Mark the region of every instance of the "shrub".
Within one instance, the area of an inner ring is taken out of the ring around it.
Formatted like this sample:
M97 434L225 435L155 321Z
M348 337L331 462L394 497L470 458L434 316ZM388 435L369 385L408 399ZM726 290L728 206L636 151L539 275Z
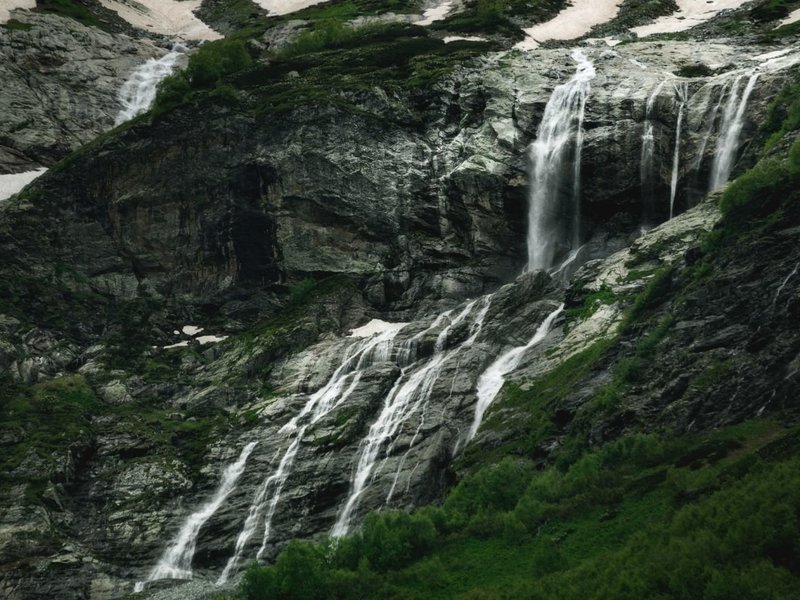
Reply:
M204 44L190 57L186 71L186 75L191 86L196 88L209 87L215 84L224 77L243 70L252 65L252 59L242 41L238 40L221 40Z
M462 480L447 498L444 507L450 526L454 528L463 527L473 517L484 512L507 511L513 509L524 493L533 470L530 465L511 458L506 458L499 464L484 468Z

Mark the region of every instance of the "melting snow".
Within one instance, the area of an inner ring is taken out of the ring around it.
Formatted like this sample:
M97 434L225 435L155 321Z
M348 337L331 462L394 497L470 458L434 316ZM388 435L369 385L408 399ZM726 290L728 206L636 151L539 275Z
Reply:
M392 323L377 319L370 320L370 322L363 326L352 330L349 337L358 338L365 338L376 334L393 331L398 331L407 325L409 323Z
M0 0L0 23L5 23L11 18L10 11L14 9L32 9L36 7L36 0Z
M188 340L185 340L174 344L163 346L161 347L164 349L172 349L182 347L186 347L190 344Z
M4 175L0 175L0 200L4 200L12 196L22 190L25 186L44 173L48 169L42 168L37 170L19 173Z
M324 2L326 0L255 0L253 1L273 15L283 15L298 11L311 6Z
M650 24L630 29L640 37L644 37L660 33L671 33L684 31L692 28L709 20L721 11L736 8L743 4L748 0L676 0L679 10L673 14L660 17Z
M796 9L787 17L781 21L779 23L776 27L777 28L800 21L800 9Z
M463 41L484 42L488 41L487 39L482 37L476 36L448 36L443 39L445 44L457 41Z
M527 36L526 40L518 43L515 47L524 50L529 50L538 47L542 42L550 40L570 40L583 36L596 26L609 21L617 15L622 0L574 0L573 4L560 12L554 19L523 30Z
M199 9L202 0L138 0L134 2L127 2L115 0L100 0L101 4L105 7L116 12L120 17L132 25L148 31L174 37L190 40L213 40L223 38L222 34L212 29L195 16L194 11Z
M226 340L229 336L204 335L196 338L201 345L205 345L211 343L215 343L220 342Z
M422 19L416 22L415 25L427 26L432 24L445 18L453 7L453 2L447 1L441 4L425 10L422 15Z

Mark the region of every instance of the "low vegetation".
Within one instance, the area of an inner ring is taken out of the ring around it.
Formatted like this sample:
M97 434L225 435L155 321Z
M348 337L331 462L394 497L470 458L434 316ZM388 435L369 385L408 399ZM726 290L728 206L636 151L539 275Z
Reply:
M630 435L586 453L572 463L536 471L529 462L509 458L464 477L440 507L427 507L412 514L390 511L369 515L360 532L335 542L291 542L272 567L253 566L246 572L237 596L246 600L354 598L674 598L788 598L800 583L800 549L795 542L800 532L800 459L796 458L800 433L767 421L756 421L708 435L666 440L654 435Z

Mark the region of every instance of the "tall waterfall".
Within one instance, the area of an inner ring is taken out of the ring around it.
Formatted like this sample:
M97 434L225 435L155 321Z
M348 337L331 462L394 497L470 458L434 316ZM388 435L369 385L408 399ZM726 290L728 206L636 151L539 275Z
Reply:
M674 85L679 101L679 108L676 129L670 191L669 217L672 219L674 215L674 207L677 191L677 187L679 178L680 162L681 137L684 115L688 99L688 85L685 81Z
M136 69L131 76L123 85L119 93L119 100L122 107L115 120L115 127L148 110L155 100L158 83L171 73L180 57L187 51L183 46L175 45L171 52L158 59L150 59Z
M642 138L642 144L640 168L640 178L642 190L643 219L645 227L656 225L655 190L654 164L655 150L655 112L658 96L669 80L665 80L658 84L649 97L646 104L645 123Z
M257 443L253 441L244 447L236 461L224 469L219 486L212 498L199 509L188 517L181 528L174 542L170 545L149 575L146 581L135 583L135 591L142 591L147 582L168 578L173 579L191 579L192 575L191 565L195 550L198 535L202 527L219 508L236 487L236 483L243 472L247 460Z
M756 84L759 74L755 73L750 75L744 90L740 95L741 84L747 75L739 75L734 82L728 97L719 134L710 182L710 191L719 190L728 180L734 167L739 147L739 141L744 123L744 116L749 98Z
M481 308L475 311L478 301L470 302L438 336L433 356L421 365L414 365L404 370L387 397L378 418L371 426L360 447L348 497L331 531L333 537L345 536L351 528L354 514L359 505L363 494L373 480L381 449L387 457L391 449L391 444L398 434L402 425L415 414L424 410L431 396L432 390L447 360L472 345L480 333L491 303L491 296L484 296ZM449 334L454 327L472 316L469 337L460 345L450 350L446 349ZM396 484L398 476L396 472L390 496Z
M531 164L529 202L528 257L527 270L550 269L557 257L567 249L576 249L580 243L580 174L585 108L595 70L592 64L581 50L574 50L571 57L578 63L576 73L569 82L556 87L547 105L536 138L530 149Z
M474 420L468 435L468 442L475 436L481 424L484 414L491 404L504 384L506 375L517 368L526 352L543 341L550 332L556 319L563 311L565 305L561 304L558 308L548 315L544 321L540 324L531 340L523 346L515 347L499 357L480 375L477 385L477 393L478 399L476 404Z

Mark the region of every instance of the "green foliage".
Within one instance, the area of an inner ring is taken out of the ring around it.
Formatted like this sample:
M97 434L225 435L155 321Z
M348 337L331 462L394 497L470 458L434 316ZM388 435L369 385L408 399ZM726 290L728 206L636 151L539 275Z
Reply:
M273 567L250 567L239 590L242 599L299 598L536 598L549 599L660 598L730 598L734 590L743 598L789 598L800 582L800 459L797 455L799 430L786 431L770 421L755 421L710 434L666 441L655 434L631 434L586 453L565 470L550 467L538 473L523 463L507 460L468 476L454 489L442 507L427 507L412 515L395 512L372 514L365 522L363 531L335 542L292 543Z
M38 11L50 13L73 19L85 25L102 28L102 23L92 11L87 8L84 4L77 0L36 0L36 8Z
M624 332L628 332L637 320L641 319L644 314L664 302L672 286L673 268L669 266L665 266L655 271L642 292L636 297L625 318L620 328Z
M530 464L508 457L498 464L478 471L464 478L450 493L444 505L445 513L448 517L448 528L458 528L465 526L471 518L485 512L507 511L513 509L523 493L531 476L532 470Z
M766 151L773 148L785 135L800 128L800 82L786 87L769 103L765 122L762 128L762 132L767 138L765 146Z
M158 114L187 102L193 98L193 94L201 92L215 104L234 105L239 101L238 91L227 82L232 76L246 70L253 65L253 60L242 41L237 39L224 39L203 44L198 50L191 55L186 69L164 79L159 83L157 95L153 109Z
M748 223L754 220L761 219L776 212L782 205L796 198L800 181L800 165L792 161L775 158L768 158L762 160L754 167L729 184L723 194L720 205L724 218L724 228L729 234L737 232L748 227ZM793 148L791 156L796 158L797 150Z
M221 40L204 44L191 56L186 71L186 75L191 86L196 88L201 87L209 87L215 84L225 77L243 70L250 66L253 62L243 43L238 40Z
M583 299L583 305L578 307L568 308L565 312L568 321L579 320L584 320L592 316L601 306L615 303L618 299L617 295L607 287L603 286L600 290L585 295Z
M292 305L297 305L307 302L311 297L312 293L316 290L317 286L316 280L310 277L306 277L301 282L289 287L289 303Z
M0 28L5 29L9 31L28 31L34 26L28 23L21 22L15 19L9 19L6 23L0 24Z
M768 22L782 19L788 16L791 10L796 7L796 0L766 0L751 8L749 12L750 17L759 22Z
M28 386L14 381L3 373L0 377L0 422L4 431L17 440L14 444L5 447L0 455L0 485L16 482L18 478L13 471L31 461L42 466L34 470L43 477L49 473L53 462L74 445L85 444L92 432L91 418L101 404L82 377L77 375L64 376L39 384ZM35 502L44 488L43 482L30 479L30 475L26 470L19 481L31 487L31 493L27 495L28 501Z

